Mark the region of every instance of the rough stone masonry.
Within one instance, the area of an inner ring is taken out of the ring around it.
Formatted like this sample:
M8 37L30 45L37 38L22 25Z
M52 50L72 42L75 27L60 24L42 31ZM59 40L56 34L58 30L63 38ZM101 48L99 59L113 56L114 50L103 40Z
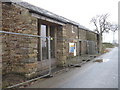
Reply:
M17 33L27 34L34 35L39 35L41 31L40 26L42 25L46 26L45 33L46 37L50 36L54 36L53 39L54 41L51 40L51 42L55 42L51 44L52 48L54 48L52 53L56 54L55 55L55 56L52 60L52 67L60 66L61 67L67 67L68 65L69 57L74 57L74 55L69 53L69 43L75 43L76 47L76 55L77 57L80 53L82 55L97 54L98 50L98 43L100 43L98 39L98 34L94 33L96 32L91 31L84 27L79 26L79 24L59 16L53 14L38 7L36 7L27 3L22 3L18 4L13 2L0 2L0 31L12 32ZM49 66L47 65L49 64L48 60L37 61L39 60L41 52L39 52L39 48L41 51L40 47L44 44L40 43L40 38L21 35L17 35L0 33L0 63L2 63L2 72L3 76L9 75L10 74L21 75L25 77L26 78L30 78L35 77L40 75L43 71L48 70ZM47 40L46 42L46 48L48 45ZM37 16L33 16L32 14L37 14ZM54 26L54 29L49 28ZM43 64L46 66L41 66L41 64ZM43 12L48 12L48 16L46 13Z

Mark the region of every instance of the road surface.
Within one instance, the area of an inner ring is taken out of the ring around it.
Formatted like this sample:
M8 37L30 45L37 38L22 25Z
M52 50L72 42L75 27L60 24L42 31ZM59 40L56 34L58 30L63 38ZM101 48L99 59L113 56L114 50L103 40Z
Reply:
M118 48L115 48L110 51L110 52L105 54L101 56L96 58L96 59L101 58L105 61L103 62L94 62L92 61L86 64L79 68L74 68L67 72L63 73L61 73L57 75L54 77L46 79L40 80L39 80L32 85L27 88L118 88Z

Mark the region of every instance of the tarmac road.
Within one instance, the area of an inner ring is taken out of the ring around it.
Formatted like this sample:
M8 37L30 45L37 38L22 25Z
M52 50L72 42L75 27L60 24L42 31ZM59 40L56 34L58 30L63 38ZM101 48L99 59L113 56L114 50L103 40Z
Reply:
M26 88L118 88L118 48L115 48L110 51L110 52L105 54L101 56L96 58L96 59L100 59L99 58L104 60L104 62L94 62L92 61L86 64L79 68L74 68L67 72L63 73L61 73L57 75L54 77L46 79L40 80L39 80L32 85Z

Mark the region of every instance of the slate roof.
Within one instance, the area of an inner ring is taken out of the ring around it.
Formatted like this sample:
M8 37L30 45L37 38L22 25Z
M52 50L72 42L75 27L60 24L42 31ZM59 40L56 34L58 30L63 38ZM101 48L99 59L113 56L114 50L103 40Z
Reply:
M63 23L67 23L75 25L82 29L91 31L90 29L86 28L86 27L81 25L78 23L73 21L61 16L55 14L51 12L41 8L28 3L21 0L0 0L0 1L5 2L11 2L19 5L27 9L29 9L30 12L33 12L47 17L58 21ZM95 33L96 32L94 32L94 33ZM92 31L92 32L93 32L93 31Z

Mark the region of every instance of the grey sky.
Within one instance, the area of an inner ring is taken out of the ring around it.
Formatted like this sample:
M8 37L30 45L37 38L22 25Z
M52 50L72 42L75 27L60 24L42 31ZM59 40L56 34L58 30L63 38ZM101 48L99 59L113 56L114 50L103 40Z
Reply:
M24 0L22 1L26 1L32 4L47 10L59 15L60 15L67 18L77 22L81 24L82 25L86 26L86 27L91 29L92 31L94 28L95 27L91 24L90 23L90 19L94 16L101 14L108 13L110 14L109 19L110 22L115 23L117 24L118 22L118 1L120 0ZM109 42L112 42L112 33L111 33L104 35L107 37L104 37L104 41L107 42L105 41ZM116 35L115 39L117 40L117 32Z

